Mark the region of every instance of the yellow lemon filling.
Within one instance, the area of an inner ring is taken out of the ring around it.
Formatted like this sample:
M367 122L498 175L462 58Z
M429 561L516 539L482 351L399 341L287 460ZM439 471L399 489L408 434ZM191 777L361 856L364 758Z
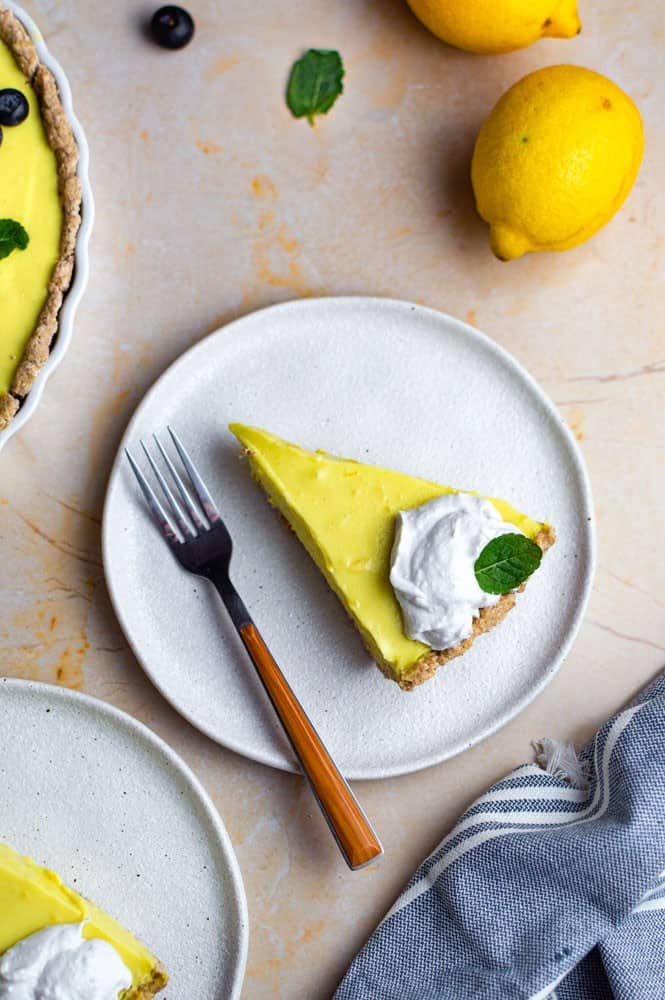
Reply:
M389 579L391 553L397 512L419 506L443 494L460 492L454 488L433 483L397 472L334 457L322 451L312 452L282 440L268 432L239 424L231 424L230 429L248 452L252 473L268 495L271 502L287 520L355 622L374 658L398 677L409 672L431 650L422 643L410 639L404 634L401 612ZM519 512L503 500L489 498L504 520L518 527L524 534L533 539L549 527Z
M129 932L99 908L66 886L54 872L38 866L31 859L18 855L9 845L0 843L0 955L24 938L48 926L59 924L87 921L83 934L87 938L103 938L114 947L132 974L135 988L150 981L158 965L157 959Z
M30 241L26 251L15 250L7 257L0 260L0 396L9 390L27 343L34 331L46 300L52 271L59 257L63 213L59 194L56 160L46 138L37 97L19 69L9 48L0 40L0 89L13 88L21 91L28 100L30 110L27 119L18 126L3 128L3 140L0 146L0 219L12 219L20 223L28 233Z

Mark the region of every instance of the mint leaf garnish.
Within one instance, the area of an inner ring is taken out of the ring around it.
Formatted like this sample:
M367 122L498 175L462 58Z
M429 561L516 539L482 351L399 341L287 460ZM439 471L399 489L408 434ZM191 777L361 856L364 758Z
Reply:
M286 98L289 109L295 117L307 117L311 125L315 115L327 113L343 90L344 67L340 54L333 50L309 49L292 67L289 79Z
M8 256L14 249L25 250L29 242L29 238L28 234L21 224L11 219L0 219L0 260Z
M542 551L537 543L523 535L510 533L499 536L488 543L480 553L474 565L476 579L481 589L489 594L503 594L518 587L539 567L542 557Z

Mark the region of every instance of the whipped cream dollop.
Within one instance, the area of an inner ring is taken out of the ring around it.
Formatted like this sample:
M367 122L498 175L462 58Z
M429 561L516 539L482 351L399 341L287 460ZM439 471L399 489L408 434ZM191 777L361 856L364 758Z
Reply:
M119 994L132 985L133 976L111 944L101 939L83 939L83 923L51 925L21 940L0 958L0 1000L118 1000Z
M497 604L500 596L484 592L476 581L474 566L481 551L493 539L506 533L520 533L519 529L503 520L491 502L471 495L459 493L443 495L416 508L398 513L391 563L390 581L402 611L405 631L409 638L419 641L436 650L444 650L452 647L471 636L474 621L481 608Z

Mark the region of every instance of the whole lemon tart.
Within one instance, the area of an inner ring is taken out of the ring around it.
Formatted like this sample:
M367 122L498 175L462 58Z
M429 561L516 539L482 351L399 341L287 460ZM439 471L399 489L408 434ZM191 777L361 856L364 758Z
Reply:
M121 1000L147 1000L157 995L167 983L168 977L157 958L138 939L100 908L64 884L55 872L39 866L31 859L20 855L6 843L0 843L0 988L3 974L11 975L4 967L12 949L17 949L33 936L50 928L70 928L74 925L82 925L81 933L84 941L102 941L111 946L128 972L127 980L132 979L131 986L120 993ZM19 973L22 980L26 975Z
M391 470L333 456L323 451L309 451L260 429L234 423L229 426L244 448L252 474L296 534L355 623L371 655L385 675L406 691L431 677L440 666L469 649L476 638L499 623L515 604L515 591L503 593L493 605L480 608L468 637L447 649L436 649L407 636L399 604L391 583L391 565L398 514L415 509L445 495L478 496L470 491L462 491ZM553 527L521 513L505 501L494 498L478 498L488 500L501 519L544 551L556 541Z
M21 21L0 2L0 318L0 430L4 429L18 410L49 354L63 300L72 282L76 240L80 224L81 190L77 175L78 149L52 72L41 63L35 46Z

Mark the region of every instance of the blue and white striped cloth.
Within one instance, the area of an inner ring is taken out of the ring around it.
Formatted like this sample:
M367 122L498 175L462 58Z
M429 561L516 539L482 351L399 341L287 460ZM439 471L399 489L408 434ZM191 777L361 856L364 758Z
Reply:
M580 756L577 783L530 763L519 768L477 800L418 871L356 959L336 992L334 1000L603 1000L665 1000L665 674L628 708L604 725Z

